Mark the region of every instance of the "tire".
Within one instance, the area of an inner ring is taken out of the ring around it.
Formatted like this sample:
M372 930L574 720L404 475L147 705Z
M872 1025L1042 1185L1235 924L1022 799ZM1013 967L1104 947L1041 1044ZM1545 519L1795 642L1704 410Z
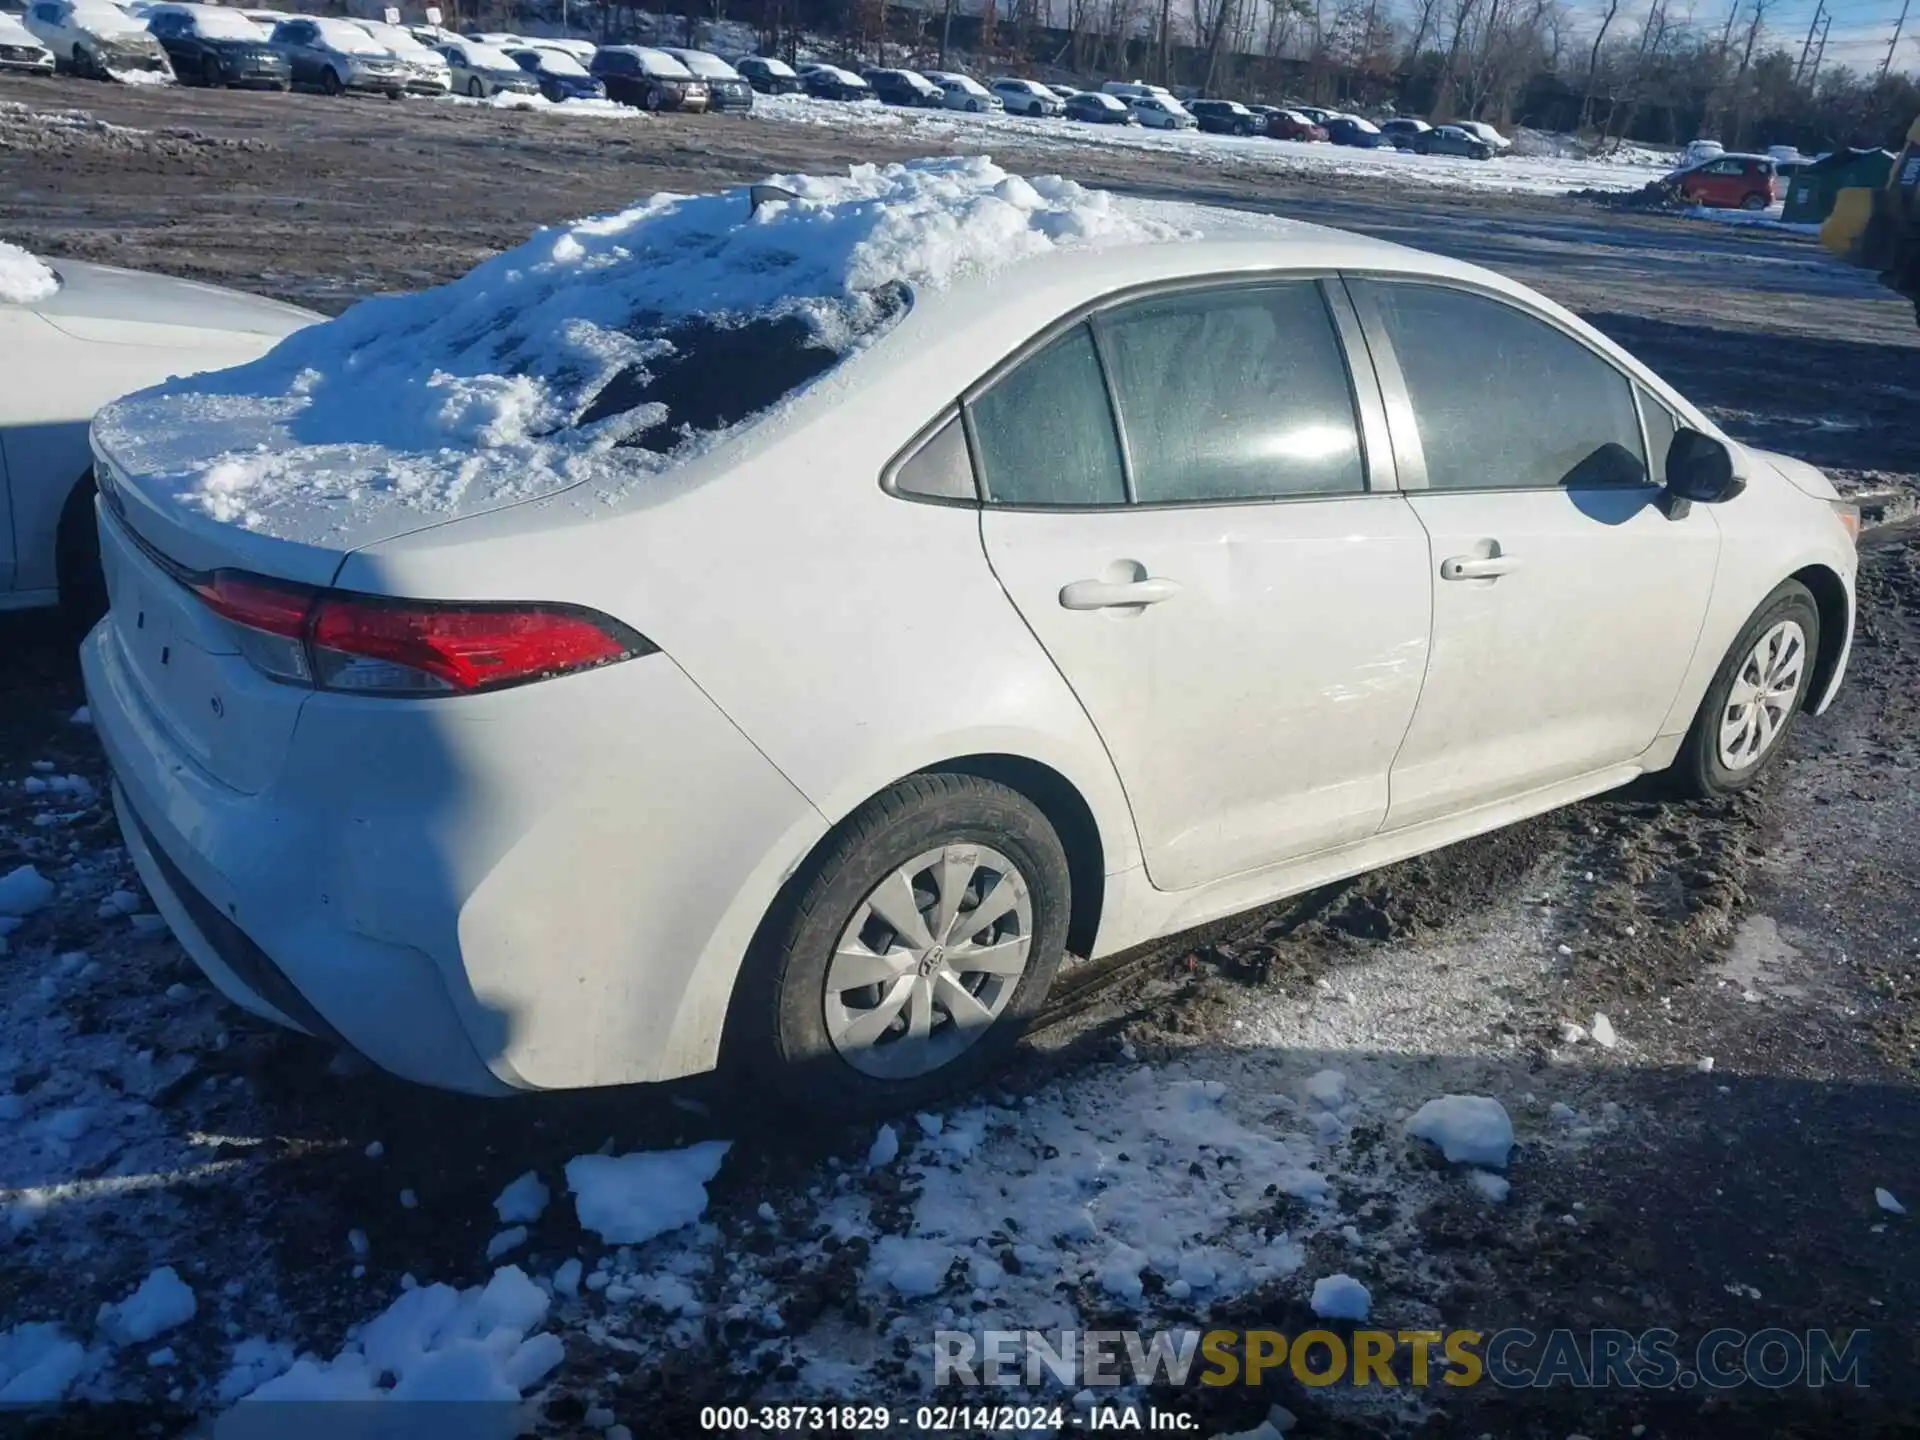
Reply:
M91 469L77 482L63 505L56 532L55 555L59 605L64 615L82 630L90 628L108 609L108 597L102 568L94 503L96 489Z
M650 112L659 112L662 108L662 101L661 92L655 87L649 87L643 94L643 108Z
M1763 211L1768 208L1769 202L1768 198L1756 192L1744 196L1740 203L1740 208L1746 211L1755 212Z
M997 1069L1045 999L1064 951L1072 895L1066 855L1055 832L1031 801L1004 785L966 774L911 776L868 802L843 823L797 880L789 900L762 926L735 1001L737 1055L767 1093L789 1096L817 1116L826 1107L869 1113L919 1105L977 1082ZM942 944L916 945L879 913L924 927L923 940L938 926L940 878L963 877L949 903L958 906ZM988 901L1013 907L972 938L951 929ZM995 972L966 971L965 955L981 955L980 934L995 950ZM955 1024L948 999L970 998L978 1029ZM881 977L859 988L836 988L869 971ZM930 1027L917 1042L908 1032L917 1019ZM866 955L869 966L847 965L849 955ZM874 900L891 888L891 901Z
M474 99L485 99L485 89L482 81L477 77L470 77L467 87L467 94Z
M222 88L224 84L222 73L218 60L212 56L204 57L201 67L201 84L207 88Z
M80 44L76 43L73 48L71 59L71 66L75 75L84 78L95 78L95 68L89 54Z
M1796 581L1787 581L1767 598L1740 632L1716 672L1669 773L1675 791L1690 798L1715 798L1735 794L1753 784L1781 752L1804 704L1819 648L1820 616L1811 593ZM1751 728L1738 730L1736 712L1755 679L1785 702L1777 705L1749 701L1743 706ZM1769 667L1765 658L1776 637L1798 646L1791 654L1784 646L1771 651L1776 657ZM1781 691L1790 661L1792 666L1791 691Z
M321 85L322 92L330 96L340 96L344 90L344 86L336 70L329 66L323 71Z

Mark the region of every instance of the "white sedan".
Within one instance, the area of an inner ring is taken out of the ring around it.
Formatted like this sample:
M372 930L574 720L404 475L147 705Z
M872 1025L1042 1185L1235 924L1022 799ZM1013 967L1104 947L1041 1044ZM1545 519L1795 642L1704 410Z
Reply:
M25 26L59 61L69 64L76 74L100 78L172 80L174 74L163 50L141 20L105 0L32 0L23 17Z
M945 108L978 113L1004 110L1005 106L1001 98L971 77L955 72L925 71L923 76L941 89Z
M395 56L405 71L405 88L408 93L436 97L448 94L453 86L449 62L441 53L425 44L406 27L375 20L355 20L356 24Z
M1040 118L1060 115L1064 110L1063 99L1049 87L1037 81L1016 77L1001 77L992 79L990 89L999 98L1008 113Z
M129 849L158 908L211 979L254 1013L340 1041L403 1076L487 1093L658 1080L727 1062L807 1107L913 1104L989 1072L1043 1002L1064 953L1098 957L1475 835L1662 770L1693 795L1739 791L1777 755L1800 709L1824 709L1841 683L1854 619L1855 523L1819 471L1735 442L1649 368L1564 309L1499 274L1381 242L1279 219L1118 198L973 159L923 162L644 205L544 233L437 291L365 302L249 368L120 400L94 424L111 611L83 646L84 678Z
M52 74L56 68L54 54L12 14L0 13L0 70L42 74Z
M1142 95L1126 99L1127 103L1142 126L1151 129L1180 130L1197 129L1198 120L1178 100L1166 95Z
M104 606L93 515L88 425L100 404L175 375L225 367L258 357L285 335L321 317L282 304L198 283L75 262L50 265L13 246L0 243L0 611L64 603L88 620Z
M450 66L450 82L455 93L478 99L490 98L499 95L538 96L540 87L535 78L526 72L509 53L475 37L445 41L436 49Z

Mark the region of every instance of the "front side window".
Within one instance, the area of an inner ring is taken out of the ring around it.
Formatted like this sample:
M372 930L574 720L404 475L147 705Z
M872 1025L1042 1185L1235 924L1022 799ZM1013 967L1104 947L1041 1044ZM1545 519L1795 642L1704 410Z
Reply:
M1426 464L1427 486L1435 490L1578 488L1645 484L1648 476L1631 382L1611 363L1571 336L1513 306L1465 291L1418 283L1354 280L1349 283L1362 307L1374 307L1406 383Z
M1343 353L1317 281L1299 280L1182 294L1143 301L1101 315L1096 322L1132 467L1135 497L1141 503L1229 501L1360 492L1365 484L1357 421Z
M1080 323L998 381L971 405L971 420L980 472L989 499L999 503L1053 506L1119 505L1126 502L1124 474L1109 400L1089 327Z

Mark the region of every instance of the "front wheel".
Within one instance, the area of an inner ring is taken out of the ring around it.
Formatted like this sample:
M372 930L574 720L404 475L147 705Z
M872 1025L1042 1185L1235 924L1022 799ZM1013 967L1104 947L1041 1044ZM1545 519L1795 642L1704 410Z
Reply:
M483 82L477 77L471 77L467 86L467 94L475 100L485 98L485 88Z
M1737 637L1717 671L1670 772L1677 789L1698 799L1731 795L1752 785L1781 749L1805 701L1819 645L1820 617L1811 593L1796 581L1788 581L1769 596Z
M210 56L203 59L201 76L202 84L208 88L221 88L224 82L220 64L216 58Z
M918 1105L982 1079L999 1066L1045 998L1064 951L1071 898L1068 864L1060 840L1039 810L1022 795L998 783L965 774L913 776L874 798L847 820L810 869L810 877L780 919L768 926L742 980L739 1033L749 1063L786 1093L805 1094L810 1111L824 1101L857 1111Z
M326 95L333 96L338 96L344 92L344 85L337 71L329 67L323 71L322 76L321 88Z

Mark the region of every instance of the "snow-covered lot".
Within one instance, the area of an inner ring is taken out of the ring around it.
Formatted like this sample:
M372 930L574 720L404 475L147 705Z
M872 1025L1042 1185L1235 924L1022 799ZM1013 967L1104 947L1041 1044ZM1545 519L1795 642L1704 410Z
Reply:
M1741 806L1690 808L1627 792L1068 979L1071 991L1004 1086L931 1112L842 1127L772 1119L713 1085L486 1103L414 1090L252 1022L218 999L151 913L119 841L64 633L47 621L0 618L0 1044L0 1398L120 1399L119 1434L221 1419L229 1433L277 1433L245 1395L481 1397L546 1434L694 1435L703 1405L833 1397L909 1408L928 1397L936 1333L1059 1327L1382 1327L1867 1328L1878 1340L1873 1392L1648 1392L1316 1389L1281 1374L1259 1389L1130 1390L1039 1382L1028 1394L1078 1417L1112 1398L1192 1413L1203 1436L1299 1419L1296 1434L1761 1436L1903 1434L1920 1396L1898 1319L1916 1310L1913 1025L1920 698L1920 543L1889 534L1866 558L1853 678L1837 711L1802 731L1776 784ZM287 97L108 91L91 116L0 149L8 235L40 251L164 267L328 304L448 278L547 223L648 195L848 162L846 129L758 120L581 124L453 106L315 105L310 134L276 129ZM1519 273L1589 314L1744 434L1830 467L1853 489L1892 492L1917 480L1910 315L1794 237L1631 217L1530 196L1398 187L1312 165L1370 161L1408 175L1442 162L1225 140L1219 165L1164 164L1141 136L1028 155L999 121L1003 161L1168 197L1244 203L1439 246ZM877 122L859 158L962 147ZM259 193L301 195L297 217L262 216ZM73 90L27 89L50 110Z
M1384 147L1368 150L1314 143L1125 127L1091 126L1060 119L1040 119L1002 114L891 108L874 102L834 103L801 96L758 97L752 115L765 121L824 127L856 135L876 132L934 154L962 145L986 147L998 153L1037 152L1050 164L1068 164L1072 156L1092 151L1133 152L1181 166L1240 166L1308 177L1317 175L1379 181L1383 184L1506 193L1559 195L1577 189L1634 191L1673 166L1648 152L1632 151L1624 162L1509 154L1484 162L1461 157L1417 155Z

